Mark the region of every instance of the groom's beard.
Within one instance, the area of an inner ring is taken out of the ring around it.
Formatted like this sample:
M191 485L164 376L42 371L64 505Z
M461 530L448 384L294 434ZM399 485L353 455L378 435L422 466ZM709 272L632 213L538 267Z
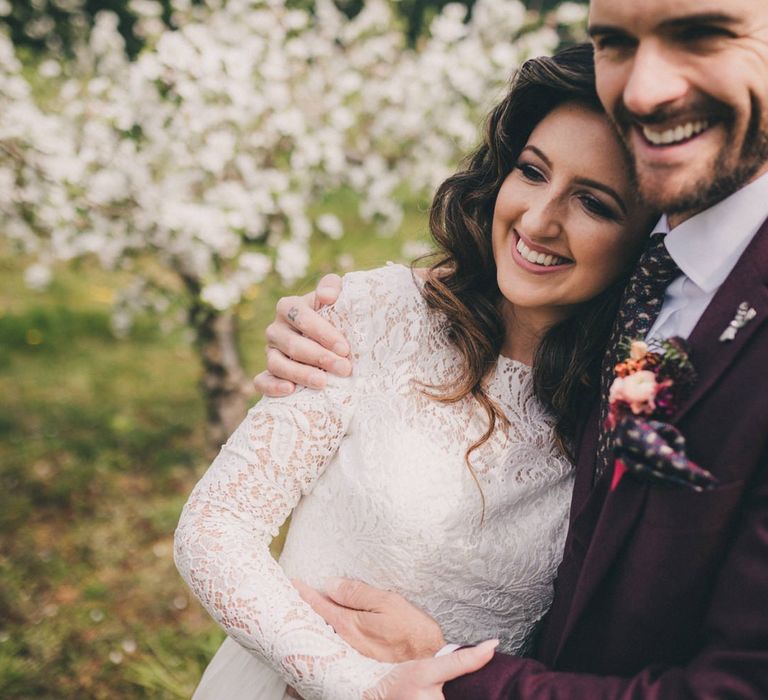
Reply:
M707 209L740 189L749 182L768 161L768 115L763 115L758 99L752 96L750 120L741 140L736 133L736 115L732 108L712 100L697 103L694 110L688 107L684 110L661 109L651 115L641 118L636 117L629 112L622 101L617 105L612 116L627 150L631 164L631 177L642 199L648 206L668 214L693 214ZM654 126L676 120L687 112L692 112L694 121L702 114L712 115L726 132L727 138L709 166L705 163L701 174L675 193L668 193L654 186L654 177L659 177L652 172L643 173L631 148L630 131L638 125Z

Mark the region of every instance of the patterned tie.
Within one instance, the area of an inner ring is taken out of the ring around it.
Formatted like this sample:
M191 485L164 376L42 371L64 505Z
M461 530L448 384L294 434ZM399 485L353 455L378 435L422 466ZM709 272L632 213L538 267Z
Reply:
M595 481L603 474L611 461L610 432L604 427L608 412L608 393L614 378L614 367L626 357L626 341L645 338L657 317L662 306L666 287L681 273L664 244L665 235L654 234L650 239L626 287L608 344L601 372L601 387L600 432L598 442Z

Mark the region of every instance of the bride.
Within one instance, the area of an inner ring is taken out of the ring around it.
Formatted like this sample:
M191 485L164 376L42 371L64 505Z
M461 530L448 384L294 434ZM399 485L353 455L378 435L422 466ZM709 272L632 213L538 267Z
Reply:
M582 406L597 394L599 366L622 284L654 217L635 201L623 152L594 93L591 48L582 46L525 62L506 97L490 114L483 144L462 169L438 188L429 225L440 253L436 262L424 276L398 265L346 275L338 302L321 313L349 338L355 376L330 379L323 390L302 389L287 397L262 400L252 409L195 488L184 509L175 537L175 561L188 586L229 635L203 676L194 698L281 700L292 688L306 700L360 698L392 669L357 653L301 599L290 578L318 587L330 576L353 578L403 595L437 620L445 638L470 643L496 636L504 652L523 652L548 607L565 536L573 477L567 449L576 440ZM270 555L268 545L290 513L293 519L279 564Z

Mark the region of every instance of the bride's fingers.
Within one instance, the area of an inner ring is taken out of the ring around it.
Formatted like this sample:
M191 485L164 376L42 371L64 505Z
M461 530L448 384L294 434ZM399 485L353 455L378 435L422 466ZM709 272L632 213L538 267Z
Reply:
M421 677L424 683L428 685L444 683L457 677L471 673L485 666L491 659L500 640L494 639L484 642L474 647L465 648L437 658L416 662L425 666L421 670Z
M409 662L395 666L375 687L368 690L364 695L364 700L434 700L443 699L442 687L446 682L475 671L487 664L492 657L499 640L490 640L475 647L462 649L442 657Z

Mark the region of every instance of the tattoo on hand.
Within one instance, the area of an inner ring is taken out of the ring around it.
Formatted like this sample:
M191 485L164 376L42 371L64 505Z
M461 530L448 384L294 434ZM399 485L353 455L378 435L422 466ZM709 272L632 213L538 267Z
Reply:
M296 319L298 315L299 311L297 307L293 306L294 307L291 307L287 314L287 318L292 324L295 323Z

